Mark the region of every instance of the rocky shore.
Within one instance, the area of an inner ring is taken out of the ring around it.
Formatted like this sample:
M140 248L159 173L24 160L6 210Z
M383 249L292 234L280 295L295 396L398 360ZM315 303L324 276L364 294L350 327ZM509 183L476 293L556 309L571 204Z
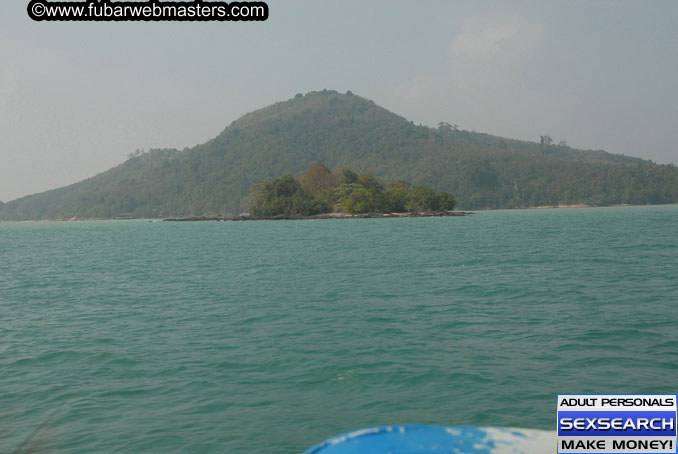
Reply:
M296 215L281 215L270 217L258 217L250 215L228 216L205 216L163 219L164 221L173 222L198 221L248 221L271 220L300 220L323 219L356 219L379 218L404 218L427 217L438 217L467 216L474 213L459 211L431 211L433 212L413 213L357 213L353 214L347 213L332 213L308 216Z

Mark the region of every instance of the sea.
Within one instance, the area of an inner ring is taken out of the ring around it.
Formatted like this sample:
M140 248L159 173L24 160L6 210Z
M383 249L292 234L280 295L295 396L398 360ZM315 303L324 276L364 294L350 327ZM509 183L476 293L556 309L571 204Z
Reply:
M466 217L232 222L177 222L119 221L0 223L0 453L298 453L338 433L373 425L414 423L453 426L495 426L555 430L557 393L676 393L678 385L678 206L482 211Z

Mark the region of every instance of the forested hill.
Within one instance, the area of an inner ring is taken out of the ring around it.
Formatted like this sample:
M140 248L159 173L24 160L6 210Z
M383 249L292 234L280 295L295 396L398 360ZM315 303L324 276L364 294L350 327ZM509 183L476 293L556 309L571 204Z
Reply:
M174 217L219 214L236 214L247 209L248 189L258 182L277 178L287 173L297 175L315 161L333 168L344 165L390 180L401 179L453 193L460 209L501 208L567 204L589 204L593 205L678 203L678 167L598 151L583 151L552 144L547 136L541 143L520 141L461 130L444 122L436 129L416 125L362 97L323 90L296 97L248 114L228 126L220 135L204 144L185 150L154 150L137 154L115 168L70 186L26 197L0 205L0 219L46 219L140 217Z

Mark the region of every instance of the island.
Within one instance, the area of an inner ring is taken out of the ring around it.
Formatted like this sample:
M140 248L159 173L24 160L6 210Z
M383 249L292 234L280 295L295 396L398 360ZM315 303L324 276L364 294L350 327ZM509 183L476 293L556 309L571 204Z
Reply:
M233 221L256 220L382 218L451 216L464 216L471 213L453 211L456 204L454 196L448 192L437 191L425 185L413 185L403 180L389 181L376 177L369 173L359 174L348 166L341 166L332 171L321 163L314 163L297 178L287 174L277 179L256 184L250 190L250 212L231 217L217 216L207 216L166 219L170 221L228 220Z

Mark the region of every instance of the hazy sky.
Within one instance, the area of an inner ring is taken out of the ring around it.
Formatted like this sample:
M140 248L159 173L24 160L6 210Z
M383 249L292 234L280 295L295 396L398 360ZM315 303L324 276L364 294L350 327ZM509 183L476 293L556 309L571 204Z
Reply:
M104 23L34 22L26 15L27 0L0 0L0 200L4 201L79 181L121 163L137 148L194 146L215 136L240 115L304 92L326 88L356 93L417 123L433 126L443 120L467 129L533 141L545 132L574 146L644 157L661 163L678 162L678 1L465 1L269 0L270 16L267 22L161 23Z

